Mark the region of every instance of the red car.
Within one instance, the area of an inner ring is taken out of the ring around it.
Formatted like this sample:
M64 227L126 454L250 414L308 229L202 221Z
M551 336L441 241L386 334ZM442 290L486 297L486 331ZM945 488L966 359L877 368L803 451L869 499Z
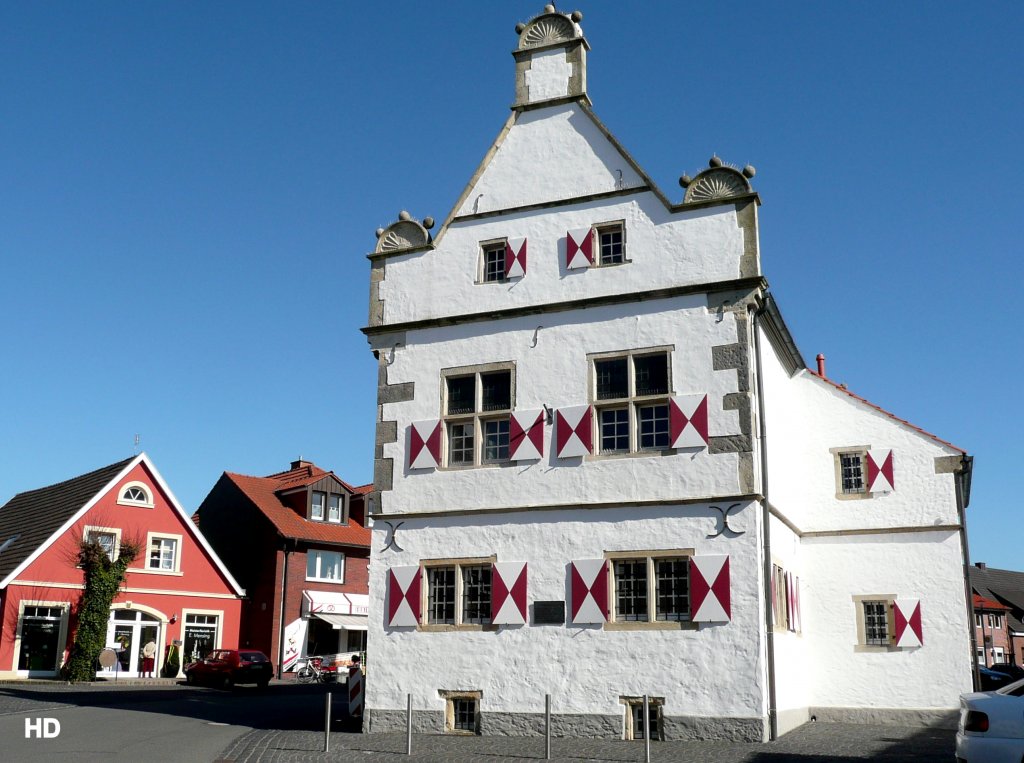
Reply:
M185 665L184 671L187 683L191 684L202 683L230 689L234 684L255 683L262 689L267 686L273 674L272 664L268 657L261 652L252 650L229 650L222 649L213 651L202 660Z

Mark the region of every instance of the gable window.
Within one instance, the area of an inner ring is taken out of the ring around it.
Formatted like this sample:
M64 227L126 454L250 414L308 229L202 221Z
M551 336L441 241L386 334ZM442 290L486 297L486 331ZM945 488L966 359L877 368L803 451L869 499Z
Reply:
M118 557L121 530L116 528L98 527L86 526L84 529L84 539L88 542L94 542L98 543L107 555L112 562Z
M148 550L147 555L146 569L161 572L178 572L180 564L180 554L181 536L149 533L147 546Z
M869 498L873 495L868 490L868 470L867 461L869 446L854 445L829 449L833 457L836 490L835 495L838 500L865 499Z
M126 505L152 508L154 505L150 489L142 482L134 481L128 483L122 487L117 502L122 505Z
M324 580L334 582L344 582L344 554L340 552L323 550L311 550L307 551L307 567L306 576L307 580Z
M895 620L894 609L895 595L864 595L853 597L857 612L857 651L887 651L895 648L893 642L895 630Z
M670 392L670 354L668 350L642 350L624 354L592 356L592 381L591 397L594 403L598 431L597 442L598 453L604 455L663 450L669 447L670 441L668 396Z
M468 560L431 562L423 567L426 585L426 625L455 626L482 626L491 624L492 560L486 559L466 559Z
M604 266L625 263L625 231L623 223L617 222L612 224L596 226L596 232L598 251L597 264Z
M481 245L482 253L482 281L487 282L497 282L506 280L506 241L487 242Z
M447 449L447 465L458 467L507 462L509 457L509 417L514 404L514 375L510 362L477 367L443 371L443 404Z
M342 522L342 506L343 500L341 495L333 493L328 495L328 521L338 523Z
M611 623L680 623L690 621L689 586L689 552L679 551L658 551L654 552L633 552L609 555L613 580L613 607Z

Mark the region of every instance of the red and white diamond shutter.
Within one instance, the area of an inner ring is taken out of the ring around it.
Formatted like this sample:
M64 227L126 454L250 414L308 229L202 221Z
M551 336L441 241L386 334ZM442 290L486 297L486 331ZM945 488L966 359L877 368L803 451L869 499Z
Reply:
M609 618L608 562L604 559L593 560L579 560L570 562L571 620L573 624L605 623Z
M527 562L495 562L492 567L491 589L492 593L491 611L492 623L498 625L522 625L526 623L527 611Z
M439 467L441 459L441 421L436 419L414 422L409 426L409 448L408 452L409 468L414 469Z
M536 460L543 458L544 420L544 410L534 410L532 411L516 411L511 414L509 425L509 460L514 461Z
M707 395L694 394L679 396L669 399L669 413L670 447L675 448L702 448L708 445L708 406Z
M399 566L388 569L387 596L388 625L392 627L416 627L420 621L420 587L421 575L419 566Z
M881 493L894 491L894 458L892 450L882 450L872 449L867 455L868 491Z
M920 599L902 598L897 598L894 603L895 639L895 645L900 648L922 647L923 641Z
M593 264L593 241L592 228L568 230L566 240L566 268L571 269L587 268Z
M510 238L506 241L505 260L505 275L507 278L522 277L526 275L527 265L527 238Z
M730 622L731 615L729 555L702 555L690 557L690 596L691 618L693 622Z
M590 455L592 448L592 419L590 406L586 405L558 409L556 413L555 428L556 454L558 458L564 458Z

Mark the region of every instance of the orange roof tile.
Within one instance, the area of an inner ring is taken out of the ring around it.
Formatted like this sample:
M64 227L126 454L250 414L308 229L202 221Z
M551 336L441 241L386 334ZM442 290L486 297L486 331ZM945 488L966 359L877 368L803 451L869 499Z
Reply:
M307 520L283 503L277 495L279 491L310 484L331 473L315 467L305 466L266 477L257 477L225 472L225 476L233 482L272 523L282 536L299 540L342 544L365 547L370 545L371 531L352 519L345 525ZM345 486L358 496L359 492L342 482Z
M982 609L1009 610L1010 608L1002 604L974 593L972 596L973 602L973 607L976 609Z

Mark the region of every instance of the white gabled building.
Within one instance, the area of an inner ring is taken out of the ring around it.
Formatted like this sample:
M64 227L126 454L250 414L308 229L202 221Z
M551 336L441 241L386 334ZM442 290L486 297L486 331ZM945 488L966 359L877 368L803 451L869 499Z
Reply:
M672 204L594 115L586 89L586 42L577 15L548 8L517 30L515 103L510 117L437 235L406 213L379 235L372 261L369 336L379 369L366 731L404 729L407 692L412 694L417 730L517 734L542 733L545 694L551 694L555 734L635 738L641 696L651 696L658 736L766 740L815 716L822 719L931 718L951 712L972 681L964 524L971 460L964 452L886 413L807 369L770 296L761 269L753 169L735 170L716 159L686 184L684 201Z

